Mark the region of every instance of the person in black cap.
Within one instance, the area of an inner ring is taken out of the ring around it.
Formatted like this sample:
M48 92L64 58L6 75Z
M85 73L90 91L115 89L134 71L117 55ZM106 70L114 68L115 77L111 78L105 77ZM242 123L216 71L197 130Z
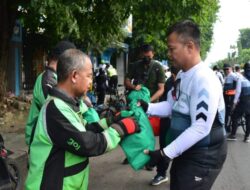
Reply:
M246 130L244 140L246 143L250 142L249 138L250 130L250 108L249 110L250 104L250 76L249 78L250 70L250 64L246 63L244 66L244 75L241 75L238 79L236 87L236 92L233 103L232 125L232 129L231 134L226 138L229 140L237 140L236 136L236 132L238 127L238 121L245 113L246 126Z
M224 85L223 91L225 103L226 108L225 119L225 128L227 132L229 132L231 131L230 127L229 118L230 116L233 103L233 101L236 91L236 87L237 77L235 73L233 73L231 65L226 63L226 64L223 65L223 69L225 74Z
M242 76L241 71L241 69L239 65L235 65L234 70L235 68L235 74L236 74L238 78Z
M250 61L246 63L245 62L244 69L244 75L249 81L250 79Z
M72 43L68 41L61 41L56 44L56 45L51 51L48 56L48 63L44 71L37 78L34 87L33 94L33 98L25 130L25 140L27 145L31 144L32 138L32 131L34 127L36 124L39 113L39 112L47 97L51 88L57 84L57 74L56 74L58 58L65 50L70 49L76 49L76 46Z

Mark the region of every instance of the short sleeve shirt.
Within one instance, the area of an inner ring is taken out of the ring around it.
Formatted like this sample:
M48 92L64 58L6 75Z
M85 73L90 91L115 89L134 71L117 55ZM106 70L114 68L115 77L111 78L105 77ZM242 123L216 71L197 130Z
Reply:
M142 61L138 61L130 64L129 67L128 72L126 76L128 78L131 80L134 79L134 80L137 84L141 84L148 88L150 92L151 96L152 95L158 90L158 83L165 83L165 76L164 71L161 65L156 60L152 60L148 67L145 67L145 65Z

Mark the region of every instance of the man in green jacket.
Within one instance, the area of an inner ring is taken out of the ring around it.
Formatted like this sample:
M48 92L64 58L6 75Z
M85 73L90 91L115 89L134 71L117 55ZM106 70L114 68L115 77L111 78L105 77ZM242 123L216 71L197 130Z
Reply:
M92 83L92 65L89 57L79 50L73 49L68 49L59 58L57 70L58 78L58 85L51 90L50 96L46 101L39 114L38 121L34 133L34 137L30 147L30 155L28 175L25 186L25 190L35 190L39 189L44 190L74 190L78 189L87 190L89 172L88 157L100 155L115 148L124 136L138 132L140 129L135 121L131 118L125 118L110 124L104 119L91 124L86 121L83 115L88 109L82 100L82 96L87 92Z
M59 55L65 51L66 50L72 48L76 48L74 44L68 41L61 41L57 43L57 44L52 50L49 54L48 59L48 64L45 68L45 71L40 74L37 78L35 84L33 92L33 98L25 130L25 140L27 145L29 145L32 140L32 130L35 126L38 118L39 112L47 97L51 88L57 84L57 77L56 72L58 59Z

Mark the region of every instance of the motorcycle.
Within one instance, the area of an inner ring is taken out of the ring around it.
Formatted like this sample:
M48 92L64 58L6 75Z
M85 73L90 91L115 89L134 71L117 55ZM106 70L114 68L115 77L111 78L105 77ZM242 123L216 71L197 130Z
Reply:
M20 169L17 163L9 157L13 152L5 148L4 143L4 141L2 136L0 133L0 190L20 190L21 188L21 176Z

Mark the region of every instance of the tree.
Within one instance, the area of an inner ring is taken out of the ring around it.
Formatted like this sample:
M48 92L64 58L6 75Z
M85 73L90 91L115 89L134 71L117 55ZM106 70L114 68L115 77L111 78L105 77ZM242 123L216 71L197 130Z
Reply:
M135 3L131 0L124 1L122 0L107 0L103 1L85 0L77 0L73 1L67 0L45 0L39 1L33 0L29 7L25 8L27 13L24 16L24 24L29 33L39 33L47 38L50 43L55 44L58 40L67 38L75 41L86 50L93 49L102 50L114 42L119 41L123 41L124 35L122 27L131 12L131 8Z
M237 62L241 65L249 61L250 59L250 28L245 28L243 29L239 29L240 33L237 43L237 47L238 53Z
M250 28L244 28L246 29L241 29L239 30L240 32L239 40L241 48L242 49L249 49L250 47Z
M8 64L9 58L9 50L10 40L13 32L13 28L15 24L15 21L18 16L18 5L21 4L25 4L29 1L13 0L12 1L6 0L1 0L0 3L0 42L1 40L0 47L0 100L2 99L5 93L7 84L6 79L6 72Z
M14 25L16 19L20 19L22 22L27 34L32 35L36 34L40 35L43 40L41 46L47 49L54 45L58 40L65 39L69 39L77 43L82 48L86 50L91 49L96 49L98 52L116 41L122 41L123 37L122 25L129 15L131 11L131 7L135 4L133 0L129 0L125 1L121 0L107 0L103 1L85 0L77 0L73 1L67 0L28 0L24 1L18 0L14 0L10 1L6 0L0 0L0 34L1 38L0 49L0 86L3 87L2 82L7 80L5 76L5 72L8 64L8 54L10 41ZM4 88L0 90L3 95L4 93Z
M238 57L237 62L241 65L249 61L250 61L250 48L246 48L248 49L243 49L240 53Z
M0 65L1 71L5 71L8 60L6 56L8 55L8 46L13 29L14 23L17 18L21 20L26 31L26 34L31 35L38 34L44 39L40 45L47 49L56 43L59 39L68 39L73 41L86 51L92 49L100 51L118 41L123 41L124 35L122 27L129 15L132 13L134 18L133 37L130 41L131 47L137 46L141 41L145 42L149 42L156 46L159 57L165 58L166 54L166 45L165 41L166 35L166 29L174 22L183 18L191 18L201 25L202 35L202 53L204 57L209 49L211 43L213 23L216 21L216 13L218 9L218 0L182 0L178 1L168 0L143 0L138 1L130 0L101 0L97 1L91 0L28 0L24 1L18 0L0 0L0 10L1 14L0 21L0 32L1 36L0 55Z
M202 44L201 48L202 58L206 57L206 54L209 50L211 45L213 33L213 25L216 20L216 14L219 8L218 0L182 0L178 1L168 0L163 1L161 0L144 0L137 4L137 6L133 7L132 13L133 17L133 38L129 40L132 49L143 43L148 43L152 44L155 48L158 58L166 59L166 53L167 49L166 44L166 32L167 28L175 22L181 19L185 19L189 18L194 20L200 25L201 31L201 44Z

